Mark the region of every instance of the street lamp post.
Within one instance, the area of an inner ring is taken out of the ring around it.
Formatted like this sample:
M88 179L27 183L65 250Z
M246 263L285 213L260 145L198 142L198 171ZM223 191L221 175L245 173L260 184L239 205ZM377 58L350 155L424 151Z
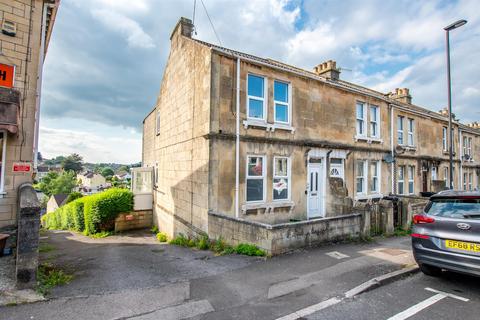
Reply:
M448 98L448 104L449 122L448 126L449 134L449 189L453 189L453 141L452 118L451 92L450 58L450 54L449 33L450 31L462 26L468 22L465 20L459 20L444 28L446 35L446 45L447 67L447 80L448 92L447 90Z

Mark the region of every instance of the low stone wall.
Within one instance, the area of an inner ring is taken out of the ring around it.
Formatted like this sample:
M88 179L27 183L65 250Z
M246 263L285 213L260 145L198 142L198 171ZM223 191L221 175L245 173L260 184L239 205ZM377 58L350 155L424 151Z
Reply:
M120 214L115 220L115 230L116 232L120 231L124 231L137 229L152 228L153 217L152 210L141 210L139 211L134 211Z
M241 243L249 243L254 244L273 255L281 254L297 248L311 246L331 241L336 241L351 238L359 237L362 231L362 218L361 214L355 214L326 218L272 225L249 221L211 212L209 214L209 235L212 239L221 237L228 243L234 245Z

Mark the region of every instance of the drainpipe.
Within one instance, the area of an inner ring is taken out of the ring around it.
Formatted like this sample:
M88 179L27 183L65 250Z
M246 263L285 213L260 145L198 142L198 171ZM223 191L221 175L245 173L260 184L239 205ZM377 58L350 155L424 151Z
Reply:
M239 170L240 148L240 59L241 58L237 57L236 78L236 135L235 168L235 217L239 219Z
M459 180L458 178L459 184L458 190L462 190L465 182L463 180L463 155L464 157L463 150L463 146L462 142L463 136L462 132L460 129L460 127L458 127L458 153L460 161L459 176Z
M39 125L40 119L40 105L42 85L43 67L44 62L45 44L46 22L47 12L50 5L48 4L44 4L43 9L42 21L41 34L41 39L39 57L39 61L37 73L37 90L36 95L35 118L35 122L34 153L33 157L34 165L34 172L38 171L37 170L38 162Z
M395 191L395 174L394 170L396 159L395 160L394 147L394 132L393 128L394 114L394 106L390 104L390 138L391 150L391 154L393 161L391 164L391 193L393 194L397 193Z

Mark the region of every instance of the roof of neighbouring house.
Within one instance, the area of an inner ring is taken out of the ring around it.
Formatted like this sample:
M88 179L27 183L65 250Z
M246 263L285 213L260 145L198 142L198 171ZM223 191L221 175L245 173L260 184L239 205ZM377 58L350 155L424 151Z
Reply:
M68 197L68 195L66 194L56 194L52 196L57 205L59 206L63 205L66 200Z
M49 172L49 167L47 166L38 166L37 168L37 172Z

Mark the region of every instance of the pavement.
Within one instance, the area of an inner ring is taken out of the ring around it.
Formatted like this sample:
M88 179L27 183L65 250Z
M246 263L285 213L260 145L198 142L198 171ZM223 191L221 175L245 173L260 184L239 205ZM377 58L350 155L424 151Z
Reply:
M41 255L41 259L51 261L58 267L75 276L72 282L54 289L51 293L48 301L0 308L0 319L275 319L287 316L295 312L337 297L345 297L346 292L374 278L414 265L410 249L410 239L406 237L379 239L371 243L356 243L330 244L319 247L300 250L284 255L267 259L235 255L217 256L210 252L184 248L158 243L151 234L139 232L99 239L93 239L69 232L59 231L49 231L41 240L55 249ZM344 305L344 298L334 306Z

